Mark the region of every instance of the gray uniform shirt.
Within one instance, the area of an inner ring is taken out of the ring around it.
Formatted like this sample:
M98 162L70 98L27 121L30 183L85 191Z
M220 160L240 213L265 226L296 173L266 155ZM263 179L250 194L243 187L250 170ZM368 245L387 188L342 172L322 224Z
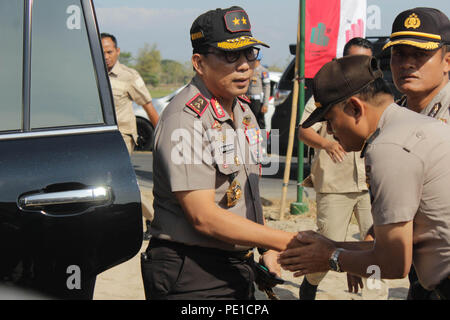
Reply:
M215 202L218 206L257 223L263 224L262 206L259 193L260 159L261 138L255 117L245 101L237 98L233 110L235 122L233 122L225 110L217 103L200 78L196 76L189 85L178 94L162 113L155 132L155 145L153 153L154 205L155 216L151 226L152 235L159 238L192 245L230 250L242 250L247 248L235 246L207 236L197 232L189 222L175 196L174 192L210 189L215 189ZM234 206L228 208L227 191L234 180L238 182L242 190L242 196Z
M416 269L419 280L425 288L432 289L442 280L450 275L450 127L436 120L400 107L396 104L392 104L384 112L378 124L378 129L368 140L363 153L366 159L366 172L373 198L372 207L373 220L375 225L384 225L410 221L414 221L413 234L413 263Z
M251 98L255 100L260 100L263 105L268 105L270 94L270 83L269 72L266 68L260 65L255 68L253 75L251 79L247 95Z
M450 82L448 82L444 88L434 97L426 107L420 113L437 119L445 123L450 124ZM407 107L407 100L405 95L400 101L399 104L403 106Z

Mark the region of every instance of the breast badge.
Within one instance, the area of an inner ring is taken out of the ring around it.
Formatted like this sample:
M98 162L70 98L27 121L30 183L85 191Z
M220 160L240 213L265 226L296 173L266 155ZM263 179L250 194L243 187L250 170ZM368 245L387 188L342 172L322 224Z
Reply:
M235 206L238 201L241 197L242 195L242 191L241 186L237 180L235 179L234 178L230 186L227 190L226 192L227 196L227 205L228 207L232 207Z

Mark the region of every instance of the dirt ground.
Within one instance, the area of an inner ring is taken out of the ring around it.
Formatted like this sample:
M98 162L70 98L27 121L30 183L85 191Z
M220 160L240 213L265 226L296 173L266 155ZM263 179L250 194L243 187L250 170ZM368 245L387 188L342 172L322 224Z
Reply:
M145 300L140 268L140 252L145 251L149 241L143 241L142 247L139 253L130 260L104 272L98 276L94 296L94 300ZM355 294L348 292L345 273L328 272L319 286L316 298L318 300L375 300L379 299L402 300L406 298L409 285L407 278L396 280L384 280L380 289L369 290L365 288L362 293ZM279 220L280 199L269 199L274 203L270 206L264 207L264 214L266 218L267 224L275 228L290 231L315 230L315 203L307 198L309 211L301 215L291 215L287 210L283 220ZM285 283L274 288L275 294L282 300L298 300L298 293L302 278L294 278L291 273L283 270L282 275ZM357 224L352 220L347 233L347 239L353 241L358 238L359 233ZM256 296L257 300L267 300L265 293L257 290ZM144 192L147 196L152 197L151 192Z

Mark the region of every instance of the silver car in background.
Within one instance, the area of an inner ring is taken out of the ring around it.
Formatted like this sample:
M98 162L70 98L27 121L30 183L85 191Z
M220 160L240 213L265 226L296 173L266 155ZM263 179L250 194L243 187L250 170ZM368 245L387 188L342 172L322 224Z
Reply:
M136 117L137 128L138 134L138 142L135 148L136 151L152 151L153 147L153 138L154 128L146 112L143 107L133 102L133 110ZM152 101L154 107L160 116L165 108L172 100L186 85L184 85L173 92L163 97L159 98L153 98Z

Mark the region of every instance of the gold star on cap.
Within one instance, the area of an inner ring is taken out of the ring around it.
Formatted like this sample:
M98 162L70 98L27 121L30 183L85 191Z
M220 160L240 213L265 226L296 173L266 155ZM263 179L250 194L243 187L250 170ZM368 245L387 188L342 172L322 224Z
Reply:
M242 17L242 22L243 24L247 24L247 19L246 21L245 17Z
M240 19L239 19L236 17L233 21L233 22L235 25L239 25L240 23Z

